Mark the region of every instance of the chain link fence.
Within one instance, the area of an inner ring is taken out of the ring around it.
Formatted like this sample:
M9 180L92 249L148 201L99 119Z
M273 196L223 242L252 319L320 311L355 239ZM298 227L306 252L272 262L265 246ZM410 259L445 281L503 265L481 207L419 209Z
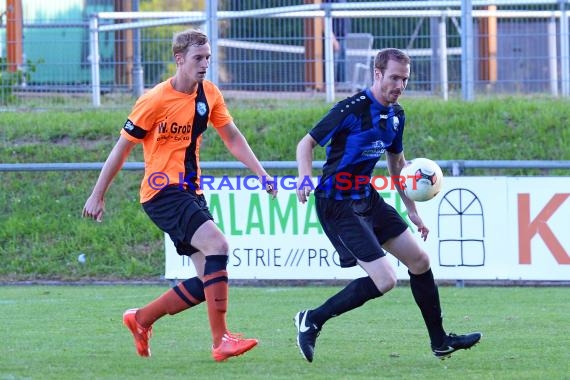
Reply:
M441 98L458 97L469 100L475 96L537 94L551 96L568 96L570 83L567 0L504 1L381 1L297 0L235 0L181 1L189 7L165 12L148 12L151 1L85 0L60 0L53 2L22 0L21 18L15 18L13 6L0 5L3 26L0 30L0 105L1 109L48 107L122 106L132 104L134 97L173 74L175 69L170 50L172 34L184 28L195 27L205 30L211 38L213 54L209 77L227 93L245 96L316 97L329 102L370 84L373 57L379 48L394 47L407 51L412 56L412 74L408 89L410 93Z

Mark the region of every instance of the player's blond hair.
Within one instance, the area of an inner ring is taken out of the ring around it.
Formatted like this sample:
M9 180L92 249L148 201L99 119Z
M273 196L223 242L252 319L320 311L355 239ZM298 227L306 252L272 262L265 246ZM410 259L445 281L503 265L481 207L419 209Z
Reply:
M173 55L180 54L186 54L190 46L200 46L205 44L209 42L207 37L204 33L199 30L195 29L187 29L187 30L174 34L172 45L172 51Z

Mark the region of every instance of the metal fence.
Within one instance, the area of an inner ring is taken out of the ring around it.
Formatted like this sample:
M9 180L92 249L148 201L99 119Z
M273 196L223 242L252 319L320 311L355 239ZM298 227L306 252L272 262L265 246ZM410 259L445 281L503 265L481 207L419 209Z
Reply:
M36 0L23 0L21 41L15 41L9 25L14 25L9 9L0 7L4 27L0 31L0 107L7 108L26 106L114 106L132 103L132 98L173 74L175 69L170 52L172 33L191 26L203 29L210 35L213 54L209 77L228 93L235 91L261 97L271 93L296 97L306 95L330 101L369 83L372 59L378 49L389 46L403 49L412 56L412 75L407 91L441 98L458 97L465 99L496 94L540 94L565 97L570 95L570 66L567 0L497 1L409 1L227 0L191 1L198 8L187 10L173 9L168 12L133 12L145 8L146 0L124 1L102 0L61 0L49 3ZM116 12L116 4L121 4L121 12ZM340 42L335 51L334 37ZM21 52L13 47L20 43Z
M570 170L570 161L566 160L438 160L437 163L442 169L446 169L448 174L454 176L459 176L464 175L466 170L477 169L507 170L512 169L520 170L529 169L541 169L544 175L553 170ZM0 172L38 172L61 171L67 172L72 171L100 171L105 163L102 162L84 163L61 163L0 163ZM237 170L246 169L246 166L240 162L234 161L206 161L201 163L201 168L209 170ZM297 161L263 161L262 164L264 168L271 170L296 170L298 166ZM144 162L126 162L123 167L123 170L135 170L140 171L144 170ZM320 169L324 165L324 161L313 161L312 166L315 169ZM383 159L376 164L376 168L387 168L386 162Z

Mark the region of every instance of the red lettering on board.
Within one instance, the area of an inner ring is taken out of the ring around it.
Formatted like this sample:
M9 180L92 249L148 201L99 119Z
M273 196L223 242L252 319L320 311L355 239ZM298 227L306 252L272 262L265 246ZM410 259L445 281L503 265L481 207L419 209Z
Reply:
M570 194L555 194L533 220L531 220L530 213L530 193L518 194L518 227L519 249L519 264L531 264L531 241L536 234L540 236L558 263L563 264L570 265L570 257L558 240L550 228L547 223L557 210L570 196Z

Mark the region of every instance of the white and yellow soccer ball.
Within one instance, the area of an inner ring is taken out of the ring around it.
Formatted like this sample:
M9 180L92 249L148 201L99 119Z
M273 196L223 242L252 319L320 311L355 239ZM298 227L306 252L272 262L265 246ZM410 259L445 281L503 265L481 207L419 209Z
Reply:
M400 174L403 179L401 180L404 184L404 191L407 197L415 201L424 202L432 199L441 191L443 184L443 174L439 165L434 161L427 158L416 158L403 168Z

